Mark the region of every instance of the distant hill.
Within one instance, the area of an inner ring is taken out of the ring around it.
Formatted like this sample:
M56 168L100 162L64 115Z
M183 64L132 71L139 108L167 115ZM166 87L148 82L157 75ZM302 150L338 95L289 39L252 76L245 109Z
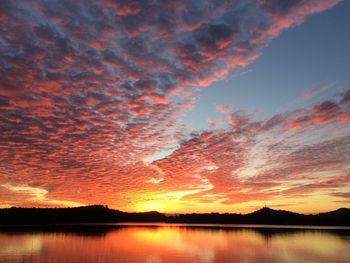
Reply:
M254 212L245 215L230 213L197 213L173 215L167 215L157 212L129 213L107 208L106 206L96 205L88 206L72 208L12 208L0 209L0 225L32 225L55 224L84 223L107 223L130 222L153 222L176 223L220 224L256 224L279 225L314 225L337 226L350 226L350 209L346 208L341 208L337 210L325 213L321 213L316 215L307 215L281 210L276 210L269 208L263 208Z
M94 206L89 206L70 208L14 208L0 209L0 224L6 225L13 224L11 225L19 224L17 225L29 224L27 225L36 224L49 224L72 223L105 223L128 222L163 222L166 220L166 216L158 212L130 213L124 212L117 210L110 209L104 206L98 205L92 205Z
M259 222L262 224L279 224L286 225L303 224L303 222L307 221L307 216L305 215L292 212L283 210L276 210L269 208L266 207L246 215L245 218L247 222L252 223Z
M206 223L235 224L255 224L278 225L313 225L336 226L350 226L350 209L346 208L341 208L337 210L325 213L314 215L306 215L283 210L276 210L266 207L245 215L239 214L220 214L216 213L200 214L192 213L194 214L181 214L176 216L168 217L168 222L185 223Z

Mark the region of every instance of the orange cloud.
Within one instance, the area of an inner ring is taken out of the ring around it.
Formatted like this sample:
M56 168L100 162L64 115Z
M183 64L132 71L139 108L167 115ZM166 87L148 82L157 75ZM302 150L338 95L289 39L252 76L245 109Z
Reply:
M337 1L299 1L284 3L277 1L200 1L204 8L197 9L197 1L106 1L95 2L68 1L55 1L19 4L10 0L0 4L1 63L0 98L0 171L1 199L6 205L31 206L106 203L116 208L133 209L135 205L165 203L168 198L178 211L192 202L199 204L213 202L218 205L228 205L278 197L294 187L289 182L299 179L314 166L342 175L345 166L338 161L347 162L348 137L344 136L349 120L349 93L345 92L339 101L326 101L311 108L277 115L265 121L257 121L243 111L232 112L223 106L217 108L228 120L231 129L213 129L191 134L180 124L183 115L194 107L196 100L193 94L201 88L227 77L231 71L244 67L258 58L266 44L283 30L299 23L309 15L331 8ZM315 148L328 153L316 163L312 161L315 153L310 142L302 148L303 132L315 133L314 126L319 126L318 137L327 136L331 122L334 128L333 141L327 142L321 139L313 142ZM142 162L175 145L178 149L150 164ZM308 162L304 171L298 168L301 161ZM330 149L336 152L337 160L332 159Z

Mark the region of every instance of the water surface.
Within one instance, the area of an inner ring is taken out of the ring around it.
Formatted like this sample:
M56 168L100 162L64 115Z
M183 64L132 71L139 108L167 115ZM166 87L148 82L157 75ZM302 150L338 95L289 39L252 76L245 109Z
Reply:
M261 226L257 228L239 227L164 225L110 225L49 227L0 229L0 262L26 262L41 263L45 262L54 263L83 262L87 263L112 262L144 262L149 263L172 262L221 262L246 262L278 263L285 262L319 262L350 263L350 230L330 229L281 229Z

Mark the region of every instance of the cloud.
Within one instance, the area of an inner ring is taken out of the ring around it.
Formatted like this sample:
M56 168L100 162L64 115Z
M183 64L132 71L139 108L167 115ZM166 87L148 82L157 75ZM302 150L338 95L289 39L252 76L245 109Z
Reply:
M228 123L228 129L217 129L196 134L180 145L179 149L163 159L155 162L157 166L161 168L165 175L164 186L171 188L187 189L199 185L202 180L206 180L212 187L206 190L198 188L198 192L184 196L183 199L188 201L195 200L199 203L215 202L227 205L243 203L251 201L282 200L289 198L299 198L319 194L329 195L329 190L337 191L350 186L348 173L350 141L348 132L350 123L343 120L328 122L311 123L298 129L289 130L284 128L294 121L295 115L311 111L309 109L299 110L279 114L266 120L256 121L243 112L231 112L227 107L219 106L219 110L230 116L235 116L236 121L234 127ZM326 100L310 108L316 112L321 111L331 115L338 111L333 110L334 106ZM342 104L344 98L340 98L339 102L333 105Z
M269 16L272 21L272 26L268 29L268 34L273 37L279 34L283 30L287 29L295 25L302 23L307 15L315 14L324 10L331 8L340 2L340 0L332 0L326 1L310 0L312 1L304 0L289 1L277 0L259 0L264 10L265 9Z
M342 98L338 101L327 100L317 104L310 109L308 109L299 112L298 116L288 124L288 128L294 129L310 125L320 125L329 123L334 122L348 122L350 119L350 107L348 101L348 91L342 94Z
M27 185L18 185L2 184L0 190L0 197L2 194L4 199L15 205L23 206L23 199L26 199L25 205L30 207L31 206L36 205L40 206L57 207L78 206L82 206L83 204L75 202L60 200L56 200L48 199L47 196L48 191L44 189L26 186ZM11 196L11 200L8 200L8 196Z
M350 192L340 192L336 193L333 193L333 196L340 197L345 199L349 199L350 197Z
M329 89L330 87L330 85L319 85L306 90L302 93L302 95L297 98L290 103L291 104L296 104L304 102L313 98L321 93L322 93Z
M300 131L309 126L334 122L348 122L348 94L344 93L340 102L325 102L310 109L283 115L277 115L264 122L254 121L242 111L234 112L221 108L231 125L231 129L206 131L198 134L188 134L186 128L181 125L181 117L195 106L194 93L218 80L223 79L234 70L241 70L259 57L264 47L283 30L300 23L309 15L331 8L339 1L270 1L90 1L30 1L20 2L3 0L0 4L0 153L0 184L9 186L6 191L16 192L13 187L24 186L28 188L15 201L5 194L3 201L9 204L32 204L34 191L43 191L42 200L65 200L78 203L106 203L122 208L136 202L141 202L153 195L164 196L167 192L184 193L183 199L196 196L205 199L205 194L219 194L227 203L240 202L273 195L266 192L267 185L247 182L236 176L249 165L249 157L258 142L257 137L283 127L300 127ZM176 143L180 147L166 158L154 162L165 174L141 162ZM241 189L248 191L239 197L236 193ZM270 182L270 188L279 183ZM292 121L286 124L285 117Z

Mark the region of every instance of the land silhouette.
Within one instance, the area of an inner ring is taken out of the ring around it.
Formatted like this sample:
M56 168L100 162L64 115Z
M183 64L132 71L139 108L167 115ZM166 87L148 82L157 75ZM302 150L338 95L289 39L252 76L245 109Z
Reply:
M148 212L125 212L113 209L110 209L106 206L96 205L88 206L70 208L19 208L15 207L0 209L0 226L21 225L45 225L102 223L143 222L181 223L194 224L243 224L286 225L299 225L332 226L350 226L350 209L346 208L340 208L334 211L323 213L306 215L283 210L276 210L265 207L251 213L246 214L228 213L197 213L168 215L154 211Z

